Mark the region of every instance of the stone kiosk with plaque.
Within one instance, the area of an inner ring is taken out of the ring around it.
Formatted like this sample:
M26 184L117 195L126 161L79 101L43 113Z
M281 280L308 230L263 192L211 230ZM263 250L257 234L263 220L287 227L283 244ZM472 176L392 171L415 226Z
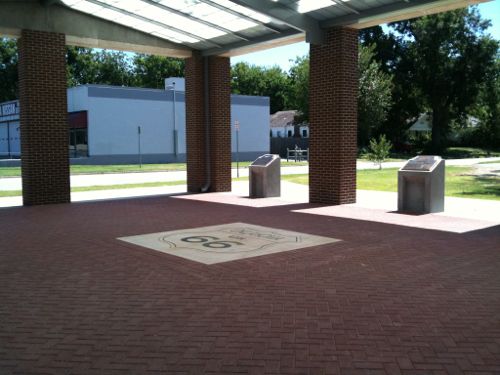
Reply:
M409 160L398 172L398 211L420 213L431 213L444 211L445 162L440 156L418 156Z
M280 157L277 155L269 154L265 154L256 159L249 167L249 194L251 198L255 198L276 197L280 196Z

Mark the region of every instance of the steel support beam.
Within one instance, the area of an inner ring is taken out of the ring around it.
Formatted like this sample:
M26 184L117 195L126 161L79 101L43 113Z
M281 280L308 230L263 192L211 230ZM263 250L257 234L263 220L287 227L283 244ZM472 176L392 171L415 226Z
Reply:
M0 1L0 35L15 37L20 37L22 29L61 33L66 35L66 44L94 48L104 48L184 58L191 56L192 49L186 46L174 43L161 38L86 14L55 3L50 6L45 6L37 1L19 1Z
M300 31L305 32L306 36L306 41L310 43L321 44L324 38L324 33L320 26L319 22L313 18L305 14L301 14L289 8L278 3L266 0L231 0L232 2L263 14Z
M321 28L328 28L338 26L346 26L361 29L385 23L398 21L451 10L465 7L467 6L489 1L491 0L406 0L381 6L353 14L351 14L320 22Z
M215 48L201 51L202 56L210 56L214 55L227 56L235 56L247 53L254 52L251 50L260 50L276 47L280 45L295 43L304 41L304 37L302 32L292 29L294 30L288 30L283 32L278 36L274 34L270 34L254 38L248 42L237 42L226 45L221 48ZM268 48L258 48L259 45L268 43Z

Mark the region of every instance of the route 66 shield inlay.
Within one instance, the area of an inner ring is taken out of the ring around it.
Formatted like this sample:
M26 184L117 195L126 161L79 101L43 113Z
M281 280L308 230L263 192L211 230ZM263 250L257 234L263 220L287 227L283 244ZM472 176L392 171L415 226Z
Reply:
M211 264L264 255L331 243L341 241L337 239L313 235L243 223L233 223L221 225L164 232L117 238L122 241L206 264Z

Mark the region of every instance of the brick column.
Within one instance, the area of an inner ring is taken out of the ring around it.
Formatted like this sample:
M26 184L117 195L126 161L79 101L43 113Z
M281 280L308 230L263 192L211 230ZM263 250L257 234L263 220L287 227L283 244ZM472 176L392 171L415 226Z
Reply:
M186 121L186 151L187 173L187 188L189 192L199 192L205 182L205 153L205 121L204 98L203 94L204 88L204 74L203 59L200 55L193 52L192 57L186 59L185 70L185 84L186 88L185 95Z
M226 57L220 57L214 56L209 58L209 97L210 119L211 170L211 191L222 192L231 191L231 101L230 96L231 92L230 81L230 59Z
M67 108L66 79L65 36L60 34L27 30L23 30L18 41L19 65L19 82L22 180L24 205L33 205L70 202Z
M186 135L187 157L187 183L189 192L199 192L206 182L206 122L205 95L204 87L205 79L208 79L208 107L210 135L209 139L210 151L210 191L218 192L231 190L231 135L230 112L230 65L229 58L215 56L206 58L201 57L199 53L193 53L192 57L187 59L185 71L186 83ZM205 77L204 59L208 59L208 76Z
M358 48L358 31L350 28L333 28L326 31L324 45L310 45L310 83L309 92L310 128L309 199L311 203L340 204L354 203L356 199L356 167L357 145L357 95L358 79L357 70Z

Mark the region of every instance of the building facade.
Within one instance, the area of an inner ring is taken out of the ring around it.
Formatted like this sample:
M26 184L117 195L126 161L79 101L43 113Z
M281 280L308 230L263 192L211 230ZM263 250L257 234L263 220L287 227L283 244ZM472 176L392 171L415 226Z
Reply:
M184 162L186 158L185 119L185 96L183 79L176 78L174 86L171 80L166 80L166 90L94 85L84 85L67 89L68 104L69 154L73 163L96 164L151 163ZM239 149L239 160L252 160L264 153L269 153L269 97L231 95L232 151L233 159L236 159L236 150ZM7 106L16 113L0 117L0 157L20 157L19 116L19 103L15 101L1 104L0 107ZM237 120L240 126L233 126ZM239 143L237 148L236 142L237 138ZM236 131L240 132L236 138Z
M271 138L287 138L297 136L301 138L309 138L309 127L307 123L297 124L295 122L295 118L297 115L297 110L287 110L285 111L279 111L271 115L270 122L270 134Z
M20 158L20 130L19 107L19 100L0 103L0 157L7 158Z

